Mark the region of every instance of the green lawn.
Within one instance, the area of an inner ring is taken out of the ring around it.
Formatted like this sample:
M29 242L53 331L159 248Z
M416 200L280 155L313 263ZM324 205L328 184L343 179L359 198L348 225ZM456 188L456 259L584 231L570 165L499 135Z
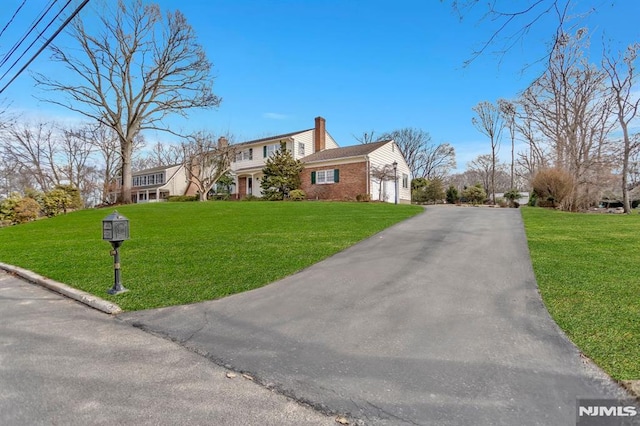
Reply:
M553 318L585 355L592 359L612 377L619 380L640 380L640 215L609 215L568 213L537 208L522 208L522 215L524 219L535 274L544 301Z
M156 203L122 206L117 210L130 220L131 238L121 247L122 283L130 292L110 297L106 292L113 284L113 259L109 254L110 244L101 240L101 221L114 209L86 210L32 223L0 229L0 261L25 268L114 302L127 311L190 303L217 298L263 286L311 265L393 224L423 211L422 207L376 203L281 202L220 202Z

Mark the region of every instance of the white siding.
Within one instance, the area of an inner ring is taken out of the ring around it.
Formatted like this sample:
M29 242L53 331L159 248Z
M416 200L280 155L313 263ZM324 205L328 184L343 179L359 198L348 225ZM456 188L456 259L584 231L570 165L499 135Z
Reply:
M394 141L389 142L369 154L370 167L382 167L393 164L394 160L398 163L397 170L397 178L399 193L399 200L410 203L411 197L410 183L411 179L410 170L407 164ZM379 192L379 183L372 179L370 185L372 198L377 199ZM391 199L385 201L395 202L395 194L393 186L393 182L388 182L386 190L388 195ZM403 174L408 175L408 188L403 188ZM388 186L390 183L391 187Z
M296 135L294 135L293 154L295 159L299 159L304 157L313 153L313 130L309 130ZM298 145L299 143L303 143L305 146L304 150L304 154L301 154Z
M166 174L167 183L159 189L168 189L171 196L172 195L182 195L186 192L187 186L185 168L181 166L177 166L172 168L167 169Z
M340 147L338 145L331 135L327 132L325 132L325 149L331 149Z

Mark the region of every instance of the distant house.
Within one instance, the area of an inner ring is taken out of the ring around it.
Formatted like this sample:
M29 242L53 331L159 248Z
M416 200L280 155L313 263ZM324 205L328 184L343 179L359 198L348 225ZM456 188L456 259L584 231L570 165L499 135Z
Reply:
M180 195L193 195L188 193L188 185L184 165L178 164L176 165L164 166L147 169L132 173L132 203L138 203L165 201L169 196Z

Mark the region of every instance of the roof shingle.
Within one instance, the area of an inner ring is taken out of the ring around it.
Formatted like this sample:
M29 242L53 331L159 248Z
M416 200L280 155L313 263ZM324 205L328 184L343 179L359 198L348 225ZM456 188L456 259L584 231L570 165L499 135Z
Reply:
M391 140L384 140L384 141L338 148L328 149L311 154L301 159L301 161L307 163L353 157L364 156L369 154L387 143L391 142Z

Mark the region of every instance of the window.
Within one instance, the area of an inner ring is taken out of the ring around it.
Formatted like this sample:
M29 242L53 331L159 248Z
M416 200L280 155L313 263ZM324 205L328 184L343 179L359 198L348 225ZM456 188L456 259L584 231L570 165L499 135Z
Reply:
M409 176L407 174L403 174L402 177L402 187L406 189L406 188L410 187L408 185L409 180Z
M278 148L278 145L274 144L275 145L268 145L264 147L263 152L263 157L266 158L272 156Z
M312 184L331 184L339 182L339 169L331 169L329 170L321 170L312 172L311 175Z
M300 142L299 144L298 142L298 152L300 156L304 157L305 155L305 144Z
M161 173L157 173L146 175L134 176L132 179L132 184L134 187L136 186L157 185L164 184L164 174L162 171Z
M249 149L242 152L242 160L252 160L253 158L253 152L252 148Z

